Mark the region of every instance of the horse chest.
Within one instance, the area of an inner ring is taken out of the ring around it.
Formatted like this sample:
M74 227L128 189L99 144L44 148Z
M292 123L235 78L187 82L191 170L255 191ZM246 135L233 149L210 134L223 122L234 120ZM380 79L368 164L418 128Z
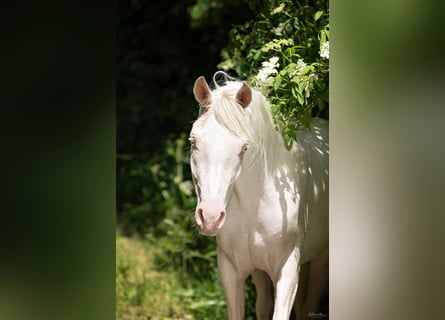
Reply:
M257 269L268 271L272 271L278 262L281 258L283 250L283 244L275 239L270 239L266 236L258 232L253 232L248 239L248 246L249 256L251 260L252 265Z
M228 219L227 224L227 228L223 228L218 238L218 245L232 261L242 273L249 273L255 269L259 269L270 272L274 272L276 268L280 263L292 250L295 247L296 239L291 232L282 232L281 227L282 223L278 220L270 221L259 219L254 222L250 222L244 219Z
M266 186L262 180L251 183L252 178L245 176L238 180L229 199L227 210L227 219L218 236L218 245L226 254L238 269L248 273L255 269L260 269L270 273L274 272L289 255L297 244L298 224L298 203L292 198L292 194L283 190L277 190L272 179Z

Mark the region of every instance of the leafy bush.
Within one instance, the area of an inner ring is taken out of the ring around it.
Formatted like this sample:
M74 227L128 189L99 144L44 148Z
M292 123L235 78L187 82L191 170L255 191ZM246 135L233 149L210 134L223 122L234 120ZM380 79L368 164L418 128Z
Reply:
M289 149L296 137L297 130L303 128L310 129L310 120L313 115L321 115L327 117L328 113L329 43L329 11L327 1L313 1L305 0L296 2L289 0L276 0L266 1L262 7L260 1L254 1L250 0L249 3L257 18L232 28L229 45L222 51L223 61L217 66L226 71L234 71L242 78L261 89L269 99L276 124L282 131L286 145Z
M196 202L191 181L187 152L184 148L185 140L185 134L176 139L167 139L164 143L162 151L151 154L142 154L136 157L119 158L118 176L125 177L125 186L120 186L128 196L118 209L120 223L125 233L130 234L136 231L140 235L151 233L159 234L164 232L158 228L160 223L167 217L175 217L183 215L189 218L181 223L191 223L190 213Z
M207 264L196 263L197 260L213 261L215 254L215 240L210 238L199 236L194 225L194 211L196 203L189 165L189 147L184 133L175 139L169 139L165 142L164 151L153 155L144 165L140 165L133 168L131 164L127 164L128 176L127 181L132 182L139 187L137 201L125 203L121 214L121 222L124 229L135 227L140 234L146 235L149 240L158 241L158 245L163 248L163 256L159 256L159 263L174 269L179 269L197 276L209 271ZM202 265L204 269L197 267Z

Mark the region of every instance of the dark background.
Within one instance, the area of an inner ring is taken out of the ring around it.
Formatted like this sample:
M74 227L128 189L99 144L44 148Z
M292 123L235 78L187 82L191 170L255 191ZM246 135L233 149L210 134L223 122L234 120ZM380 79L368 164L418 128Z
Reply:
M237 5L229 3L221 8L212 11L212 16L202 20L193 22L189 15L189 8L196 2L192 0L182 1L169 0L152 2L137 1L119 1L117 36L117 136L117 153L147 153L159 148L165 138L190 129L190 122L196 117L197 105L193 98L192 91L193 84L196 78L203 75L208 79L217 71L216 66L220 61L220 50L227 45L229 31L233 25L245 21L251 14L244 2L238 1Z

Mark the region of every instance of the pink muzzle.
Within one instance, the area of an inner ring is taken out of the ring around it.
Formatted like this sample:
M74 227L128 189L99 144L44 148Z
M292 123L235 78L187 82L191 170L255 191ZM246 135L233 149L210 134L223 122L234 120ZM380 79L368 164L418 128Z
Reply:
M213 205L209 203L201 203L197 208L195 212L195 219L198 227L201 234L211 236L215 236L220 228L222 227L225 221L226 215L225 209L223 205Z

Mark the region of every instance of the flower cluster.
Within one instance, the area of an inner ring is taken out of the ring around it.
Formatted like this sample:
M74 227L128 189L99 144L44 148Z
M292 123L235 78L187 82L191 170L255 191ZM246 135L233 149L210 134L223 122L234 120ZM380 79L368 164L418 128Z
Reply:
M302 58L298 59L296 66L295 64L295 69L290 71L289 74L289 75L291 78L295 76L299 76L303 75L303 72L307 65L304 61L305 60L301 59Z
M262 93L266 93L269 88L273 85L274 81L274 74L277 74L277 69L279 68L280 64L278 63L279 59L279 58L274 56L267 61L262 62L262 67L259 71L255 78L256 82L256 85L264 92Z
M279 23L279 25L278 26L271 29L272 33L276 36L282 36L283 34L284 23Z
M325 41L320 47L320 57L327 59L329 59L329 41Z

